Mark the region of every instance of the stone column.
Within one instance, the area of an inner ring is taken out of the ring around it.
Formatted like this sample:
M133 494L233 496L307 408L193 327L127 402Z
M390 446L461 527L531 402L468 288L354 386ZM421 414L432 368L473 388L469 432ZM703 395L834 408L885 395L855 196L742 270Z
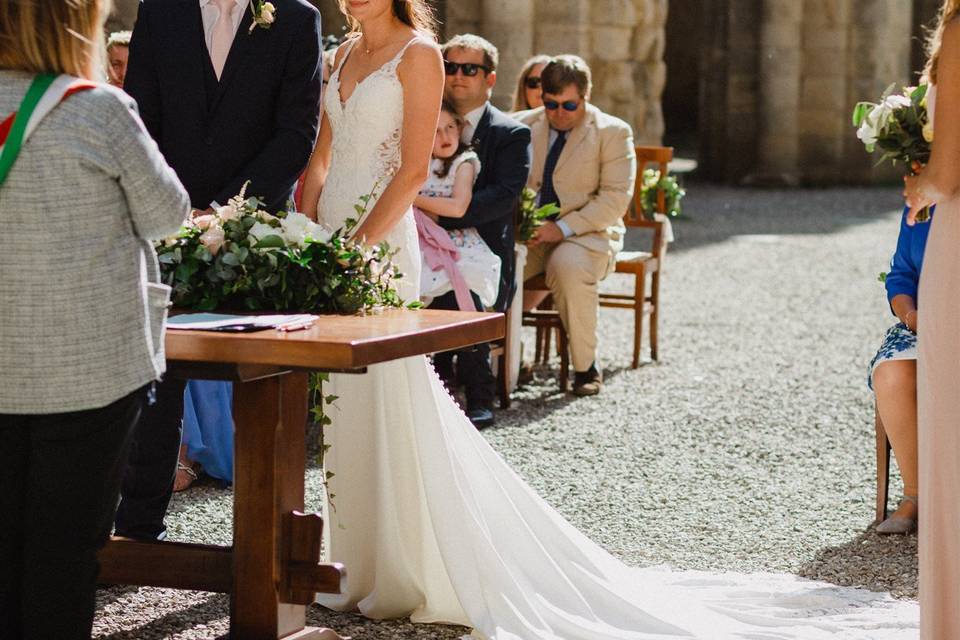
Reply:
M484 0L481 7L482 31L486 36L499 50L498 82L494 90L493 102L499 107L509 109L514 87L514 80L525 62L533 54L535 5L533 0Z
M757 170L751 178L755 181L794 184L799 181L799 129L801 82L801 52L804 2L800 0L765 0L760 24L758 69L760 93L760 101Z

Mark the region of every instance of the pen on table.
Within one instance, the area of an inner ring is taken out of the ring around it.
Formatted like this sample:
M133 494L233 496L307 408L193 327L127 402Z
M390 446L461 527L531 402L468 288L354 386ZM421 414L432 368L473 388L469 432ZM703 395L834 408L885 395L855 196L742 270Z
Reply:
M310 328L314 322L311 318L311 320L303 321L276 326L277 331L285 332L298 330Z

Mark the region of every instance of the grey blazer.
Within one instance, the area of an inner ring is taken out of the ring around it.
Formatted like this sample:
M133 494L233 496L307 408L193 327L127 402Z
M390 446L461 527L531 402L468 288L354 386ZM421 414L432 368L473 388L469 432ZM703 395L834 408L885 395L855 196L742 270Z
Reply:
M159 377L165 369L163 335L170 288L158 283L156 255L149 241L174 234L190 210L187 194L137 116L135 102L119 90L105 86L74 94L49 113L26 142L0 194L0 414L41 414L78 411L103 407ZM33 76L0 69L0 120L17 109Z

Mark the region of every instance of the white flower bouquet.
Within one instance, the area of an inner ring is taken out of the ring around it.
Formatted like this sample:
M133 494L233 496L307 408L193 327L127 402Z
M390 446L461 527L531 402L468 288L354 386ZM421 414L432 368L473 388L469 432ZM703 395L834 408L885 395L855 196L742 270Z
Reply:
M225 206L187 221L177 235L156 245L163 281L173 288L173 299L176 306L199 310L264 310L351 313L377 307L404 305L392 286L393 279L401 275L391 261L392 253L386 242L372 248L348 238L349 228L331 231L297 212L283 212L273 215L262 210L263 203L256 198L247 198L242 192ZM364 212L367 199L361 199L360 212Z
M853 110L853 124L857 129L857 136L863 143L867 151L872 153L878 150L882 152L878 164L891 160L892 164L902 163L915 174L928 162L933 138L933 128L927 109L928 84L921 84L916 87L906 87L899 93L895 93L896 85L891 85L883 94L878 103L860 101ZM917 222L929 221L929 213L925 211L917 215Z

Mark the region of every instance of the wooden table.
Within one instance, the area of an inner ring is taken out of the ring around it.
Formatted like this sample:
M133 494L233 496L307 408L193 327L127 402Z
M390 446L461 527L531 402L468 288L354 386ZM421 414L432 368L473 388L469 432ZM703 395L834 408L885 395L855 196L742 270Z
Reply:
M323 316L310 330L282 333L271 330L249 333L169 331L165 340L169 376L234 381L235 450L233 544L229 547L169 542L146 542L112 539L100 554L100 582L224 592L231 593L231 637L235 640L293 639L314 640L331 637L329 631L305 627L305 610L317 593L340 593L345 573L343 565L319 563L322 520L318 514L303 515L309 370L362 372L366 366L400 358L459 348L504 337L503 315L432 310L396 310L368 316Z

